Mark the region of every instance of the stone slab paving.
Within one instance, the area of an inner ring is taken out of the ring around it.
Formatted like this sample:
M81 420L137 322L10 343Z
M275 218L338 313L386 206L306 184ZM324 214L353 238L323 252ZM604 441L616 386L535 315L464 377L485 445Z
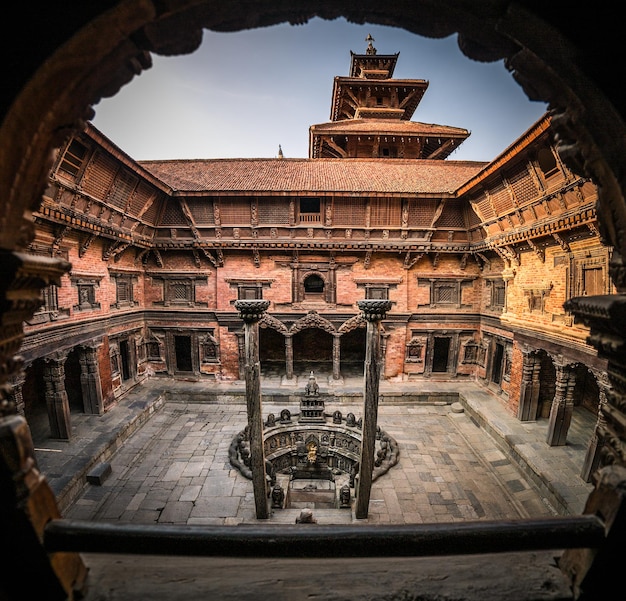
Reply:
M229 464L228 449L233 438L246 424L245 405L204 404L184 402L184 395L177 395L179 402L166 401L158 411L128 438L110 458L111 474L100 486L88 484L81 495L63 512L66 518L135 523L157 523L199 525L236 524L256 522L252 483ZM490 438L463 412L453 411L450 404L415 406L393 405L379 407L379 425L399 443L399 463L373 482L368 518L357 522L381 523L418 523L548 516L557 512L525 479L523 475ZM346 523L354 519L349 509L316 511L317 523ZM279 523L293 523L299 510L276 510L268 520ZM271 412L278 414L285 405L264 404L264 416ZM340 410L360 415L361 407L342 404ZM286 406L295 414L299 408Z

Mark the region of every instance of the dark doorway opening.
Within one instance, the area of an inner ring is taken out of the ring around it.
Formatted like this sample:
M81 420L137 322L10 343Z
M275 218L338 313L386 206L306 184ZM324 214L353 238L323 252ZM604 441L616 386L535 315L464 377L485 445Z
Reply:
M324 299L324 292L325 284L323 279L318 274L311 274L304 281L304 290L305 300L316 300L320 301Z
M176 371L189 372L193 371L191 351L191 337L187 336L174 336L175 344L176 366Z
M504 352L504 347L501 343L496 343L495 345L493 362L492 373L492 383L500 384L502 377L502 367Z
M260 327L259 332L259 357L261 365L261 372L264 377L276 376L280 377L286 374L286 361L285 336L281 333L271 328Z
M119 344L121 364L121 373L123 381L129 380L131 376L130 365L130 353L129 344L127 340L122 340Z
M78 353L74 348L68 355L64 365L65 377L65 389L67 394L70 411L74 413L84 413L84 406L81 383L81 371Z
M450 348L451 340L449 337L435 337L434 341L432 371L440 373L448 371L449 352Z
M296 333L293 337L293 345L294 373L298 376L307 376L312 370L316 374L332 374L332 369L333 365L332 358L333 339L332 335L320 329L314 328L308 328Z

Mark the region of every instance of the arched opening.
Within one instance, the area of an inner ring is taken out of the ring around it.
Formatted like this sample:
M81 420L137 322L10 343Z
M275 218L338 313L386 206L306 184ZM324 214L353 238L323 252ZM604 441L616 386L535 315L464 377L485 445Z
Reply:
M262 375L266 377L283 377L286 373L286 362L285 339L284 335L272 328L262 326L259 330L259 355L261 366Z
M314 301L320 301L324 300L325 283L321 276L317 274L310 274L305 278L303 283L304 289L304 296L305 300Z
M332 373L333 362L332 359L333 337L330 333L318 328L306 328L297 333L293 337L294 374L297 376L307 377L313 371L319 380L323 375L328 376Z
M356 328L342 335L340 339L340 354L341 360L340 362L341 374L345 377L363 376L364 370L366 335L366 328Z

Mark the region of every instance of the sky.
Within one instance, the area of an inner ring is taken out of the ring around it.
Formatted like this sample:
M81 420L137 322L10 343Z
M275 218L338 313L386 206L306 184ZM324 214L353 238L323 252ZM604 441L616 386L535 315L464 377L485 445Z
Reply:
M465 128L472 133L450 156L450 160L491 161L545 114L546 104L529 100L501 61L490 63L477 62L465 57L458 48L456 35L441 39L425 38L398 28L367 24L350 24L343 18L330 21L314 18L304 25L285 24L233 33L204 31L202 46L193 54L171 57L153 56L153 66L121 89L114 97L101 100L95 107L94 125L134 160L237 158L272 158L278 155L279 145L285 158L308 158L309 126L329 121L334 76L349 76L351 51L363 55L367 47L366 37L371 34L378 54L399 54L394 77L429 80L429 87L412 117L413 121Z

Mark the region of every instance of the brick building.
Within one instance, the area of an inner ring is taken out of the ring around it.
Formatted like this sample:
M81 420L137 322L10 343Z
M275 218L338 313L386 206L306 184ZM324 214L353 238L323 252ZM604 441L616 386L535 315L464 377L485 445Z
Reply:
M597 186L572 172L560 159L552 143L550 116L546 115L490 163L455 161L448 156L470 135L466 129L411 121L429 82L392 78L398 55L379 55L370 40L365 54L351 54L349 77L335 77L329 122L309 127L310 158L193 160L135 161L89 123L59 149L41 205L34 213L36 229L29 253L65 260L72 265L59 284L45 288L44 304L26 324L22 349L26 370L13 384L18 410L34 423L45 415L52 437L69 438L73 412L100 413L114 409L116 399L142 379L164 375L202 381L242 378L243 332L234 301L261 297L271 304L261 323L260 345L262 369L290 381L313 370L331 384L363 370L365 321L355 303L362 298L389 299L393 305L383 324L383 377L390 380L476 379L500 394L501 401L521 420L550 419L549 444L563 445L574 410L596 412L607 387L606 364L585 341L589 330L574 323L563 303L573 297L613 293L608 272L610 249L601 243L596 221ZM598 460L591 431L589 457L582 476L587 479Z

